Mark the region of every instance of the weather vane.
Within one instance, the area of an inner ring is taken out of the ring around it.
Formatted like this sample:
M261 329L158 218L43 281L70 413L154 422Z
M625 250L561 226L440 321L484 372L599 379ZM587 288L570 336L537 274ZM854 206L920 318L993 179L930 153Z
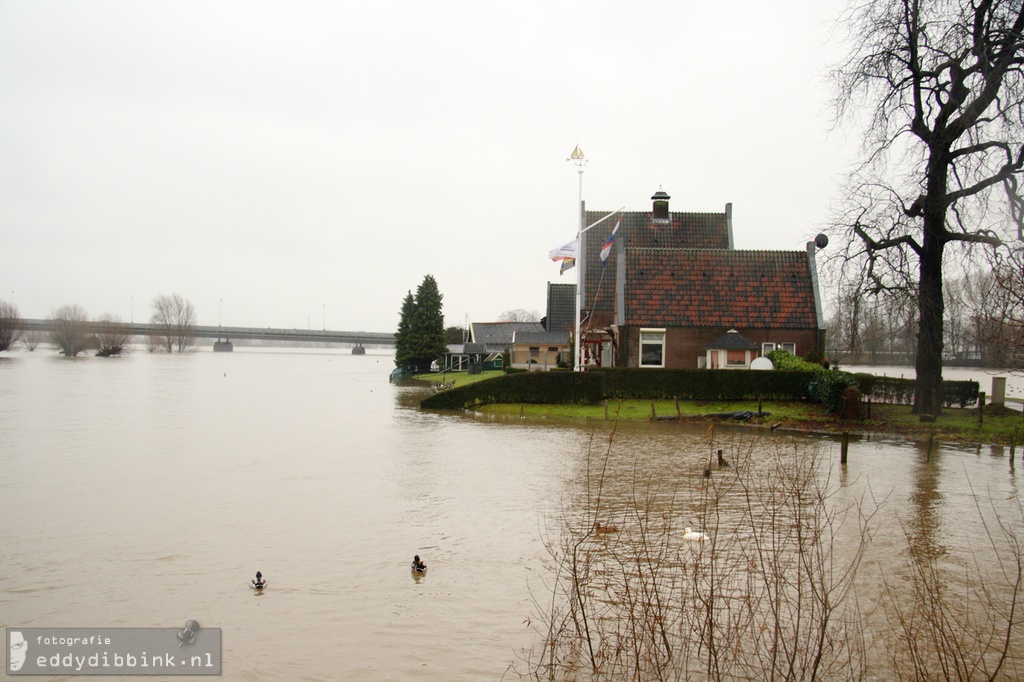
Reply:
M582 172L582 166L586 165L587 160L579 145L577 144L571 154L566 160L569 161L573 161L576 165L580 167Z

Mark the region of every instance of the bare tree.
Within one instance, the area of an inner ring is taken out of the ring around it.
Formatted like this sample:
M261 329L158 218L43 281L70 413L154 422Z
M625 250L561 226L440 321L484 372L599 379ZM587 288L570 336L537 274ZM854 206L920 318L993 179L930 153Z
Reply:
M962 358L968 350L970 329L969 298L968 290L970 283L967 276L954 279L948 279L944 286L944 302L946 313L944 327L945 338L944 346L948 358L951 354Z
M981 340L985 345L997 350L1000 365L1019 371L1024 370L1024 252L1017 251L1004 258L999 258L994 268L993 285L991 300L987 301L984 310L985 317L982 323Z
M650 680L769 680L864 679L869 662L863 636L864 621L857 604L854 580L868 544L867 526L874 511L838 503L833 497L839 483L830 477L827 460L811 446L802 445L791 451L784 445L758 443L733 450L728 474L701 478L703 485L691 496L642 475L629 482L607 475L607 462L587 461L581 498L583 510L566 508L557 541L547 542L555 575L543 600L534 603L539 646L521 653L526 675L535 679ZM679 519L692 515L707 533L679 527Z
M1006 239L1024 239L1024 200L1017 188L1024 165L1024 71L1024 8L1018 0L868 0L852 9L849 19L853 47L847 59L834 70L837 118L843 120L867 106L870 118L864 142L864 163L847 179L845 211L836 223L846 232L848 244L840 257L863 268L855 277L867 292L903 289L916 292L918 312L916 411L922 415L939 415L942 402L943 260L948 245L998 247Z
M528 311L524 309L514 309L503 312L498 319L499 321L516 322L538 322L540 319L539 315L537 311Z
M0 351L10 350L17 342L21 335L21 331L19 327L20 319L17 308L13 303L5 301L0 301Z
M126 352L133 337L130 331L130 327L121 321L120 317L110 314L106 314L100 317L97 333L99 344L98 356L105 357L120 355Z
M997 345L994 345L989 333L994 323L993 316L997 314L1000 303L994 274L992 269L977 273L969 279L969 285L966 290L969 319L969 337L973 350L980 354L984 366L997 366L1000 353Z
M25 333L22 340L24 344L28 349L30 351L34 351L43 340L43 336L42 332L35 330Z
M88 342L87 332L88 316L85 310L76 304L62 306L51 313L50 319L52 326L50 334L50 341L66 356L74 356L86 349Z
M152 324L157 325L160 330L159 338L162 346L168 352L184 352L194 343L196 314L193 304L180 295L176 293L171 295L158 295L153 302L154 311L151 320Z

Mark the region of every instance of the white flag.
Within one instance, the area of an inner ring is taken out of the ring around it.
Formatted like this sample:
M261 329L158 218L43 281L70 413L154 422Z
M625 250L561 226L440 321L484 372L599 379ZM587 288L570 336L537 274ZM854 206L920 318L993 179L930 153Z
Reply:
M554 249L549 252L549 257L554 261L570 259L575 259L577 256L577 246L578 242L575 238L574 240Z

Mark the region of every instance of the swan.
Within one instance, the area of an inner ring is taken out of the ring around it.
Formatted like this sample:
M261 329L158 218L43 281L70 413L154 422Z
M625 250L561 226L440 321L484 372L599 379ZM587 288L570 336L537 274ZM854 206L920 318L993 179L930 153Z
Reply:
M693 531L691 527L686 527L682 536L684 540L689 541L702 542L710 539L710 537L705 533L698 531Z

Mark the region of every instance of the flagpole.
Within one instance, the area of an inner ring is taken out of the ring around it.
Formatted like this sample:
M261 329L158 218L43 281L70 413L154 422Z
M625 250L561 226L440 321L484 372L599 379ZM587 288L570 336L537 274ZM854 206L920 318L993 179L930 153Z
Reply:
M578 213L577 252L576 285L575 323L574 346L574 371L582 371L580 335L581 327L580 318L582 306L581 272L585 264L582 240L584 217L582 194L583 168L588 161L577 143L569 158L577 166L579 178L578 201L577 207Z

